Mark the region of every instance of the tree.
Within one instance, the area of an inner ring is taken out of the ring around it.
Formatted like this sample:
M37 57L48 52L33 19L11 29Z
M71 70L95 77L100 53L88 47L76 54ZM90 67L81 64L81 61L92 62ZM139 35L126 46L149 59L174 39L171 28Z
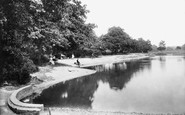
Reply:
M63 41L60 41L56 40L57 42L55 43L58 43L54 46L56 50L55 49L55 54L60 52L61 51L66 52L64 53L70 54L76 52L76 50L81 51L86 44L91 35L89 34L92 34L92 29L96 26L93 24L85 24L86 13L88 13L88 10L86 10L86 6L81 4L81 2L77 0L64 0L60 1L48 0L42 0L43 6L44 11L46 12L44 16L46 17L44 19L51 23L51 25L56 25L55 28L58 32L56 33L60 33L60 39L63 38ZM67 42L62 42L65 40Z
M185 52L185 43L183 46L182 44L182 48Z
M170 46L166 47L167 52L168 51L171 51L175 50L175 47Z
M104 51L109 50L114 54L121 53L140 52L147 52L151 50L152 50L152 46L150 41L149 40L145 41L143 38L139 38L138 40L133 39L125 32L124 31L122 28L118 27L111 27L110 29L109 27L108 33L100 37L101 40L103 45L102 46L104 49Z
M151 41L149 40L145 41L143 38L139 38L137 42L139 43L137 44L138 46L137 45L139 52L142 52L147 53L147 52L152 50L152 48Z
M161 51L165 50L166 49L166 45L165 41L161 40L159 44L158 50Z
M1 81L8 80L12 80L20 82L25 83L25 78L30 78L30 73L36 70L36 66L48 61L49 55L55 55L61 52L68 53L72 52L74 50L78 50L88 46L86 44L89 39L93 38L92 30L95 26L92 24L85 24L85 20L87 11L85 6L81 5L81 2L77 0L62 0L58 1L54 0L40 0L40 2L31 0L1 0L0 3L0 57L0 75Z
M108 49L115 54L118 53L120 53L126 50L127 50L128 41L126 41L130 39L130 36L125 32L124 31L122 28L118 27L112 27L108 29L108 33L102 36L101 35L101 39L105 45L106 49Z
M123 31L125 30L119 27L114 27L116 26L109 28L108 31L107 35L114 37L117 37L121 39L127 39L128 38L129 40L130 36L125 32Z
M182 49L179 45L178 47L177 45L176 50L181 50Z
M32 26L32 15L30 9L30 5L34 5L35 4L31 1L27 1L21 0L17 1L7 0L1 0L0 3L0 23L1 21L0 28L1 33L0 40L0 57L1 55L0 62L0 76L1 82L5 81L6 80L11 80L16 81L19 83L25 83L29 81L30 77L29 73L36 71L36 67L33 63L33 61L29 59L29 55L25 49L29 46L27 37L29 28Z
M158 48L156 45L152 45L152 49L153 51L157 51L157 47Z

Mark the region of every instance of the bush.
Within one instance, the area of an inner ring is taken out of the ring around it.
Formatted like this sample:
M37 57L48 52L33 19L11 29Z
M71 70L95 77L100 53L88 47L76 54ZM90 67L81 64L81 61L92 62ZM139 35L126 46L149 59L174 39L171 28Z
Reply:
M42 65L48 62L50 61L48 60L50 60L48 55L43 55L36 53L38 54L34 54L34 56L31 56L31 60L33 60L33 63L37 65Z
M12 54L11 54L8 52L4 52L2 56L0 66L1 64L0 69L0 78L2 82L0 83L3 83L5 81L12 82L20 84L24 84L28 82L29 82L29 81L31 77L29 74L34 72L38 71L38 69L36 65L27 57L24 55L23 55L19 52Z

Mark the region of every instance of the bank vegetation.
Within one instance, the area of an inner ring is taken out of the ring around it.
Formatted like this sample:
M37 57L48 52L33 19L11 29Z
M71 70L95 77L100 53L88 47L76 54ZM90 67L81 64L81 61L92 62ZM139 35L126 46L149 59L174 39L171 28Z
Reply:
M133 38L125 32L123 28L117 27L110 27L107 33L99 37L98 38L93 30L97 25L90 23L86 23L86 15L89 11L85 8L87 7L77 0L0 0L0 79L1 85L6 82L14 84L24 84L30 81L30 73L38 71L38 66L46 64L53 58L56 60L62 57L70 58L73 54L76 57L96 57L100 55L104 55L123 54L139 52L147 52L153 49L150 41L142 38Z

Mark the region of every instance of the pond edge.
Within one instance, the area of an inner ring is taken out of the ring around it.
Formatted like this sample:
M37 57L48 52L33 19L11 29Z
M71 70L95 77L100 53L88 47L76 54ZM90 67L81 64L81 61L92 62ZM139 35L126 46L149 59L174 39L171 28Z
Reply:
M44 87L42 85L40 88L36 88L35 90L34 85L29 85L21 88L17 90L12 93L8 100L8 106L16 113L38 113L44 109L44 105L42 104L36 104L24 103L20 101L22 99L27 97L31 95L38 89L40 89L39 93L40 92L41 94L42 90L43 90L62 81L58 80L60 81L53 81L53 83L49 83L49 84L46 83ZM117 63L123 61L125 62L137 60L148 58L150 58L150 56L142 56L138 57L134 57L128 58L113 62L113 63ZM98 65L102 65L100 64L95 64ZM89 65L86 65L87 68ZM93 66L95 65L90 65L92 66ZM95 71L94 73L96 73ZM92 72L91 74L93 74ZM82 76L84 76L83 74Z
M8 106L16 113L39 113L42 109L43 111L44 105L42 104L36 104L24 103L20 101L22 99L33 94L34 93L33 91L33 87L35 86L31 85L30 85L23 87L13 92L10 96L8 100Z

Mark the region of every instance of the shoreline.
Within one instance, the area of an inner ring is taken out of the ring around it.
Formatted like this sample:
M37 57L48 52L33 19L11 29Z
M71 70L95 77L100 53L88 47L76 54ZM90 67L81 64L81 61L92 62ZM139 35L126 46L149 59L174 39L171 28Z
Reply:
M67 81L73 79L80 77L86 76L89 75L96 73L96 71L94 70L85 69L81 68L71 67L66 66L60 67L61 66L57 67L54 67L50 72L46 72L44 76L37 76L38 79L44 80L44 82L43 83L34 85L34 92L38 94L40 94L43 90L48 88L56 84ZM48 79L43 78L45 75L47 78ZM32 74L35 75L37 74Z
M81 58L66 59L58 60L57 62L67 66L76 67L77 67L79 66L73 63L75 63L77 59L80 61L80 67L87 67L101 65L109 63L115 63L124 62L122 61L126 62L129 61L142 59L151 57L147 54L139 53L131 53L133 54L125 55L117 55L103 56L95 58Z
M33 92L39 94L45 89L49 88L49 87L61 82L64 82L68 80L74 79L80 77L86 76L92 74L93 74L97 71L93 70L76 67L78 66L73 63L75 62L77 58L72 59L67 59L59 60L56 62L60 64L59 65L52 67L53 66L38 67L40 68L39 72L38 72L31 74L32 77L36 76L38 79L43 81L43 82L36 84L30 82L29 84L34 84ZM86 67L100 65L108 63L117 63L125 61L139 60L140 59L148 58L150 57L146 54L131 54L127 55L118 55L104 56L96 58L78 58L79 59L82 66L80 67ZM4 99L1 99L0 101L4 100L4 102L8 102L7 101L8 97ZM4 103L3 106L8 106L6 105L8 104ZM61 66L63 65L69 65L67 66ZM6 107L5 109L7 109ZM5 89L6 91L6 88Z
M80 58L66 59L58 60L57 63L63 65L67 65L65 66L60 66L54 67L48 70L46 70L42 72L40 71L33 74L31 75L33 76L37 76L37 78L43 80L44 82L35 86L35 92L40 94L43 90L49 88L49 87L59 83L62 82L80 77L86 76L89 75L96 73L96 71L95 70L87 69L83 68L86 67L101 65L108 63L115 63L131 61L136 60L142 59L149 58L149 56L145 54L131 54L129 55L120 55L104 56L96 58ZM80 67L73 63L78 59L79 59L81 64Z

